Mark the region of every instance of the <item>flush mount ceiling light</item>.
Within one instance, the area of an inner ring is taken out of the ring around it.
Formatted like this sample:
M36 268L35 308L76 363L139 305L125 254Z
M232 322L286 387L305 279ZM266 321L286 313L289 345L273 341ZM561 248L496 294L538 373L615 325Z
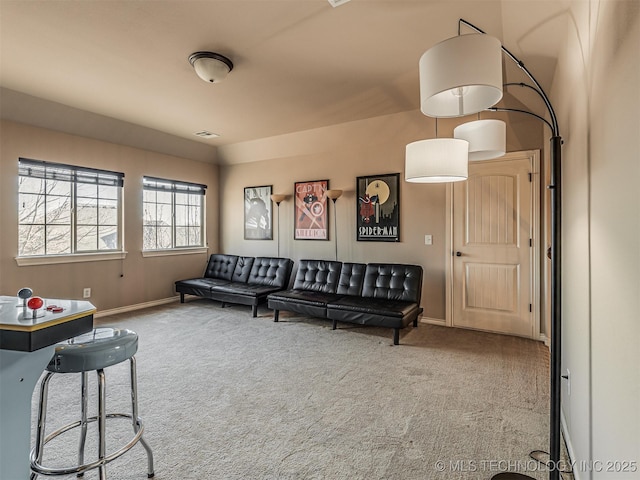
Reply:
M436 138L413 142L406 146L405 167L405 181L416 183L434 183L453 182L466 180L468 176L468 155L469 143L465 140L449 138Z
M421 110L425 115L435 117L457 117L476 113L494 105L502 98L502 47L499 40L485 34L466 34L448 39L437 44L425 52L419 60L420 102Z
M504 121L493 119L486 119L469 122L458 126L453 131L454 138L469 141L469 160L473 161L493 159L503 156L506 151L506 125Z
M189 56L189 62L194 68L198 76L203 80L210 83L218 83L222 81L233 68L233 64L231 60L224 56L217 53L204 51L200 51L194 53Z

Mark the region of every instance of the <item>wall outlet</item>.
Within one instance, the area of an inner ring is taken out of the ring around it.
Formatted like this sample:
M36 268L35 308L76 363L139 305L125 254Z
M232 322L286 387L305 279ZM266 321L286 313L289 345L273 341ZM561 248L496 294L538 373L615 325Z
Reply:
M432 239L432 235L425 235L424 239L425 245L432 245L433 240Z
M90 298L91 296L91 288L84 288L83 291L83 298Z

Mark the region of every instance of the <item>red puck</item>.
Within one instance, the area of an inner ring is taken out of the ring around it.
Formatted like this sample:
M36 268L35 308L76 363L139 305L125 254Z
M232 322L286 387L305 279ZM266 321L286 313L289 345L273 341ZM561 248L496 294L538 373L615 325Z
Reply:
M53 307L51 310L52 313L61 313L64 309L61 307Z

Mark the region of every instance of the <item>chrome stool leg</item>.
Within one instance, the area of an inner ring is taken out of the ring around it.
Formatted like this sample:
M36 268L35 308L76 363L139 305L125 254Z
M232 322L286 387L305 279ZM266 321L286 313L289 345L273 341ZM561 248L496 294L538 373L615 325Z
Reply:
M130 358L131 397L132 405L132 420L134 433L138 433L140 429L140 420L138 414L138 404L137 400L138 396L137 389L137 372L135 355ZM152 450L143 437L141 436L140 441L146 451L148 460L148 474L147 472L148 479L154 477L154 467Z
M48 391L49 382L54 374L51 372L47 372L41 382L38 413L37 428L36 442L34 450L38 465L42 461L45 433L46 413L47 409ZM32 472L30 476L30 480L34 480L38 478L38 473Z
M88 390L88 372L82 372L81 377L81 426L80 439L78 455L78 465L84 465L84 454L87 432L87 428ZM84 477L84 472L76 474L77 477Z
M105 377L103 369L97 370L98 382L98 426L99 436L98 457L99 461L104 461L106 454L106 441L105 437L106 425L106 411L105 406L106 400ZM99 476L100 480L106 480L106 463L102 463L99 467Z

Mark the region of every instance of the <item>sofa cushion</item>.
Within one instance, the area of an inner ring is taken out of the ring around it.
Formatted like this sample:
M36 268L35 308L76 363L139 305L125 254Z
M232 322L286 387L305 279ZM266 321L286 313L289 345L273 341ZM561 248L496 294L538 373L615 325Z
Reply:
M418 265L390 264L377 264L373 263L366 266L362 293L362 297L377 298L391 300L401 300L415 303L419 305L420 301L422 285L422 267Z
M288 290L270 294L268 299L271 305L274 302L286 302L287 305L295 303L302 304L326 307L327 303L336 301L343 297L341 295L330 293L305 290L297 290Z
M340 276L337 287L337 294L360 296L362 292L364 276L366 265L359 263L343 263L341 269Z
M331 293L336 293L339 278L342 266L341 262L318 260L300 260L293 286L293 290L301 290Z
M240 256L234 269L231 278L231 282L236 282L246 283L250 275L255 258L254 257Z
M366 325L384 326L390 328L402 328L416 319L419 313L419 308L416 303L402 300L391 300L379 298L370 298L350 296L346 296L334 302L330 302L327 306L327 317L333 320Z
M287 288L293 264L292 260L284 258L257 257L254 261L247 282L248 284L261 285L283 289Z
M176 292L187 293L205 297L209 295L213 287L227 284L230 282L222 279L208 278L196 278L192 279L189 279L177 281L175 283Z
M265 296L273 292L278 291L280 287L278 287L267 285L259 285L243 283L232 282L222 285L216 286L212 288L212 293L225 293L251 297L256 297Z
M231 281L232 275L237 264L238 260L238 256L234 255L218 254L211 254L208 265L205 271L204 277L209 278L217 278Z
M290 311L310 316L323 318L327 318L327 310L326 306L328 302L337 300L342 296L336 295L338 294L306 290L289 290L270 294L267 298L269 308L276 311L283 310Z

